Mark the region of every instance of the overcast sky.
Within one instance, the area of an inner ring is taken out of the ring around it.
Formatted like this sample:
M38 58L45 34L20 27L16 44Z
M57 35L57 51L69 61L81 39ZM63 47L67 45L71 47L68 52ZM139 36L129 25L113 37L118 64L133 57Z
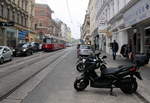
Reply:
M61 20L68 25L71 29L72 33L72 37L77 38L75 39L79 39L80 37L80 27L83 23L85 15L87 9L88 3L89 0L36 0L36 3L45 3L49 5L50 7L54 12L53 17L54 19L57 18ZM68 7L67 5L68 3Z

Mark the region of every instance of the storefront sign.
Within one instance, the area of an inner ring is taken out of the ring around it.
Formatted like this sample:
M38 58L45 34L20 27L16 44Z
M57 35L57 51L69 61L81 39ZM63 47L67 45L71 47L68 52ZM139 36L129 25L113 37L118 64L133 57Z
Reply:
M25 38L29 32L30 31L19 31L18 36L19 39L25 39Z
M13 22L0 22L0 26L14 26L16 24Z
M124 15L124 21L126 26L130 26L140 22L143 20L148 19L150 16L150 0L140 0L140 1L128 10Z

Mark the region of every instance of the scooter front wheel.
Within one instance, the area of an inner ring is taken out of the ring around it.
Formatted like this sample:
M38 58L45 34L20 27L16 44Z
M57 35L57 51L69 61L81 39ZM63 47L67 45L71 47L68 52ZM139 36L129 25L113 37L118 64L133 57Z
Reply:
M78 91L82 91L89 85L89 81L84 79L85 78L80 78L82 79L76 79L74 83L74 88Z
M82 63L78 63L80 64L77 64L76 68L78 72L80 72L84 71L84 67Z

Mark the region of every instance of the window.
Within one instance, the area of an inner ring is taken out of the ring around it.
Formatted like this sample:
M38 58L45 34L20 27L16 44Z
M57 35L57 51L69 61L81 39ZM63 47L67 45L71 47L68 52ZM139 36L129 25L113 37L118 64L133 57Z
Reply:
M20 1L22 2L22 6L21 6L23 10L24 8L24 0Z
M25 5L25 9L27 12L27 6L28 4L26 0Z
M47 43L52 43L52 39L50 38L46 38L42 40L44 41L42 42Z
M17 15L17 22L19 25L19 12Z
M21 16L21 23L23 26L23 16Z
M5 6L1 5L1 12L2 18L4 15L4 7Z
M2 9L2 6L0 4L0 16L2 16L2 11L1 13Z
M10 17L10 11L8 7L7 9L7 18L9 21Z
M39 26L42 26L42 23L39 23Z
M40 10L39 15L41 16L45 16L46 14L45 15L45 10Z
M15 18L15 12L13 10L12 15L12 20L15 21L16 21Z
M37 24L35 24L35 31L37 28Z
M25 16L25 26L27 26L27 18Z
M20 0L18 0L18 6L20 6Z
M13 10L12 12L13 9L11 7L10 12L10 20L13 21L14 20L13 17Z

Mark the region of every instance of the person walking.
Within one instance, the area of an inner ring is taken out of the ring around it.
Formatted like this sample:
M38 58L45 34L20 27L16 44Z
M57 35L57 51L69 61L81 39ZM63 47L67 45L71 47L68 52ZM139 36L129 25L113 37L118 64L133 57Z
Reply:
M118 51L119 47L117 42L116 41L115 39L114 42L112 44L112 50L113 56L113 60L116 60L116 54Z

